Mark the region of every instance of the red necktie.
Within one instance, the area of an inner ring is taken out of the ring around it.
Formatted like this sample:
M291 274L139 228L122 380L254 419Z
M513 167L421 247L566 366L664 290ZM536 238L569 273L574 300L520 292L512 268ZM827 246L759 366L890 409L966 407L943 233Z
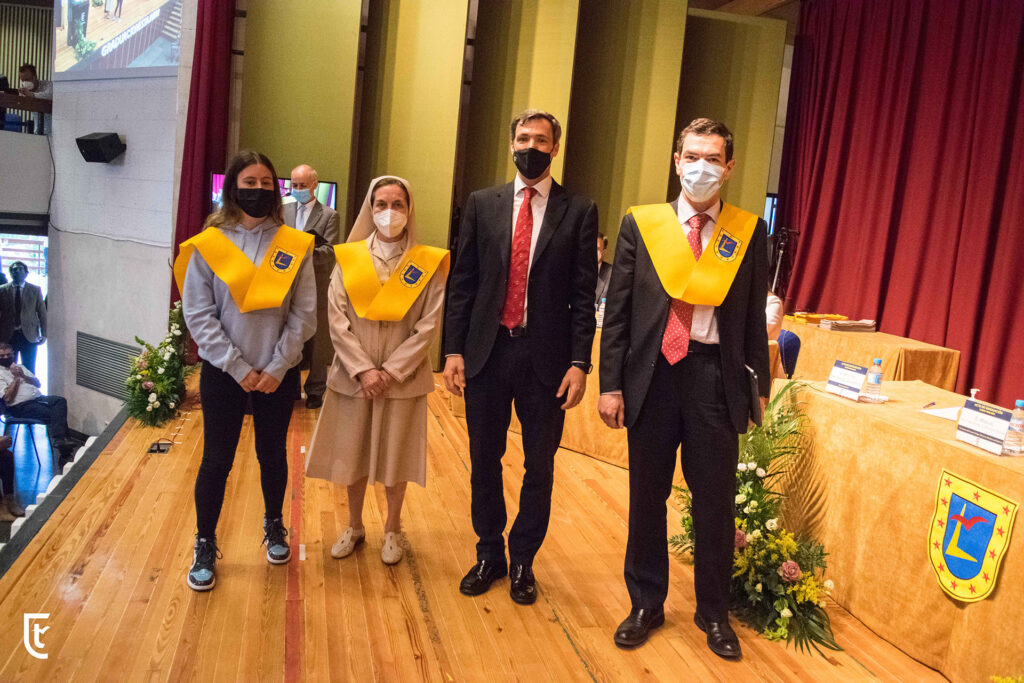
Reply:
M663 354L670 365L674 365L687 356L694 306L679 299L672 299L671 306L661 348ZM693 252L695 260L699 260L702 254L701 231L710 218L707 214L701 213L693 216L687 221L690 228L688 235L689 244Z
M518 214L512 243L506 295L501 318L501 324L510 330L521 325L524 315L533 225L531 199L536 190L531 187L525 187L523 201Z

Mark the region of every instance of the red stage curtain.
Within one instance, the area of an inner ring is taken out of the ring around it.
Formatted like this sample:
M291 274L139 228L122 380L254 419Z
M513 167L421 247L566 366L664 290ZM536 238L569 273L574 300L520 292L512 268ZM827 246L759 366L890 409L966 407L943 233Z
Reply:
M231 79L231 56L235 11L233 1L215 0L199 0L196 27L196 37L193 61L175 233L174 255L177 256L177 245L201 231L209 207L210 197L209 177L211 172L221 172L225 168ZM176 286L172 283L172 303L179 298Z
M832 312L879 320L881 330L958 349L962 354L957 390L980 386L980 398L1006 405L1024 396L1024 102L1024 0L930 0L924 3L901 0L804 0L795 51L780 189L781 225L800 231L788 301L790 309Z

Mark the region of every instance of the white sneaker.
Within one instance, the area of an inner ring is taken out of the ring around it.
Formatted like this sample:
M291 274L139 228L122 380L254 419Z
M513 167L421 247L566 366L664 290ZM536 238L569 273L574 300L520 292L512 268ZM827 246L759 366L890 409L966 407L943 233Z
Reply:
M393 565L401 561L404 555L404 549L401 543L401 538L400 533L392 532L386 532L384 542L381 552L381 558L384 564Z
M338 559L343 558L353 553L356 547L365 540L365 528L357 532L350 526L338 539L331 549L331 557Z

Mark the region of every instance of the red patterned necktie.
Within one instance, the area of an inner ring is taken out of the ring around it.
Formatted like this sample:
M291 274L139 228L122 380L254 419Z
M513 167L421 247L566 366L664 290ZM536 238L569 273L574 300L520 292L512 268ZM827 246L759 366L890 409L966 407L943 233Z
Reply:
M524 314L533 226L533 218L531 202L532 197L536 192L535 188L525 186L523 201L518 214L512 243L506 295L501 318L501 324L510 330L522 324Z
M694 306L679 299L672 299L671 306L661 348L663 354L670 365L674 365L687 356ZM702 256L701 230L711 218L706 214L700 213L691 217L687 222L690 228L688 232L688 240L696 261Z

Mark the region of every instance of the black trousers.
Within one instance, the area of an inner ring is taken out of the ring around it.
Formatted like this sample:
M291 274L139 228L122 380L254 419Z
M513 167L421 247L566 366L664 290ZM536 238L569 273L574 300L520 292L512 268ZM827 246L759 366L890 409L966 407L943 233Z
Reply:
M15 361L27 368L34 375L38 344L31 342L25 337L21 330L15 330L11 338L10 343L13 349L15 356Z
M230 375L203 361L200 380L200 396L204 419L204 451L195 486L195 499L198 535L207 539L214 536L225 493L227 479L232 466L248 401L251 399L257 458L259 462L266 517L270 519L281 517L287 481L287 433L293 406L297 370L293 368L287 373L277 390L271 394L256 392L246 393Z
M561 438L565 413L559 408L563 400L556 397L557 388L543 384L533 371L527 340L523 338L511 339L503 327L486 364L479 374L468 380L465 393L471 464L471 511L474 530L478 537L477 560L505 562L504 531L507 521L503 489L502 465L513 402L522 427L525 472L520 493L519 511L508 536L509 559L513 563L531 564L545 537L550 515L554 460Z
M668 592L667 499L671 493L676 454L681 445L681 467L693 500L695 589L698 613L707 621L718 622L727 620L735 533L734 520L735 476L738 459L738 436L730 420L725 398L718 347L691 342L689 354L673 367L660 355L645 401L635 424L628 431L630 500L628 541L625 562L625 579L633 608L653 608L662 607Z
M60 441L66 439L68 431L66 398L59 396L44 395L13 405L7 407L6 411L9 416L16 418L24 418L40 420L47 425L50 438L56 441Z

